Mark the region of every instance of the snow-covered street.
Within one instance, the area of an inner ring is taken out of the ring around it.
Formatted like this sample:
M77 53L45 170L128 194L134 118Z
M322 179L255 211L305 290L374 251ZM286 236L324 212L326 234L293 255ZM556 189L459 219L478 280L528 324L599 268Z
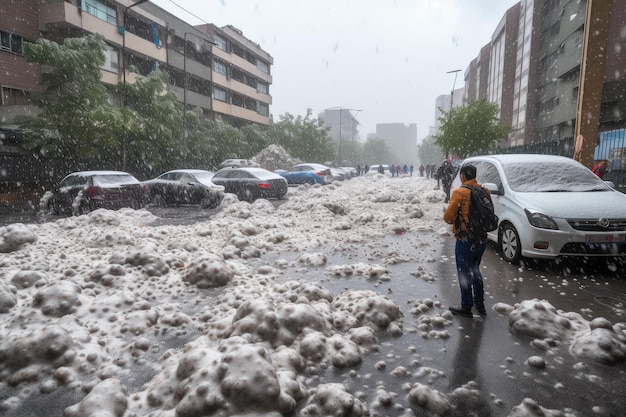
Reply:
M596 317L592 308L582 304L577 311L560 311L547 299L521 299L515 303L490 298L487 317L457 318L446 309L459 301L449 227L441 220L444 194L433 189L433 182L422 177L391 178L377 175L324 186L290 188L287 202L276 208L264 199L248 205L227 194L220 211L209 221L183 226L154 226L155 217L146 210L95 211L89 214L36 225L13 224L0 229L0 411L7 416L35 415L81 417L97 416L408 416L606 416L622 414L626 400L614 394L625 390L626 324L623 316ZM485 272L487 291L497 278L493 270ZM545 405L551 396L572 400ZM494 334L507 334L507 339L486 342ZM577 393L590 393L582 401Z

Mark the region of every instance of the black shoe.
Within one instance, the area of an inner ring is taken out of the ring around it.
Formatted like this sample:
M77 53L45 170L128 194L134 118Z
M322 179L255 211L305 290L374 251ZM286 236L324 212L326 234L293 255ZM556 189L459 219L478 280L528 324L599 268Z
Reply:
M473 314L471 310L463 307L449 307L449 311L450 311L455 315L463 316L468 317L473 317Z
M482 315L486 315L487 313L486 309L484 305L485 304L475 304L475 306L478 312Z

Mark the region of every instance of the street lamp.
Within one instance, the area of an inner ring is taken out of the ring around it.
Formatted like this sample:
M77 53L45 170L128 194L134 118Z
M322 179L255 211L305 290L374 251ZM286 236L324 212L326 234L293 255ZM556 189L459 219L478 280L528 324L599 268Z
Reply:
M453 84L451 92L450 104L450 108L448 114L448 120L451 121L452 116L451 111L452 113L453 103L453 97L456 81L458 74L461 70L462 69L458 69L456 70L452 70L447 72L447 74L449 74L454 73L455 75ZM446 160L448 157L448 151L446 148Z
M126 48L125 25L127 11L132 8L148 1L149 0L139 0L125 7L122 14L122 27L117 29L122 35L122 64L124 95L121 104L124 120L124 135L122 139L122 169L126 171L127 155L127 143L128 141L126 113L124 109L126 107L127 99L126 70L127 72L126 55Z
M458 69L456 70L448 71L447 74L449 74L454 73L455 75L453 84L451 92L450 107L450 111L452 110L453 104L453 98L454 90L458 74L461 70L462 69Z

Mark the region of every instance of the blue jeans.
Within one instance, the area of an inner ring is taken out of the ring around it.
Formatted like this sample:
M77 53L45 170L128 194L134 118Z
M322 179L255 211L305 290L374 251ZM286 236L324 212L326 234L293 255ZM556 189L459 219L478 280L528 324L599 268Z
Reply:
M486 240L465 240L457 239L455 249L455 253L458 277L461 293L461 306L470 310L475 303L479 305L484 303L484 296L483 279L480 270L480 264L482 256L486 248Z

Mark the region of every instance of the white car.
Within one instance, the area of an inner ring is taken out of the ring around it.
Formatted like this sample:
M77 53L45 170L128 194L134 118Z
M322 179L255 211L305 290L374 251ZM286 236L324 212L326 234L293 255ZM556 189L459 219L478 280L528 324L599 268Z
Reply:
M606 182L600 179L585 166L570 158L551 155L507 154L472 157L463 161L463 165L471 164L477 167L477 181L491 191L495 211L499 218L499 228L488 234L488 238L499 245L502 258L515 264L521 257L553 259L559 256L624 256L626 247L626 195L615 190ZM460 186L461 182L457 173L452 185L452 190Z

